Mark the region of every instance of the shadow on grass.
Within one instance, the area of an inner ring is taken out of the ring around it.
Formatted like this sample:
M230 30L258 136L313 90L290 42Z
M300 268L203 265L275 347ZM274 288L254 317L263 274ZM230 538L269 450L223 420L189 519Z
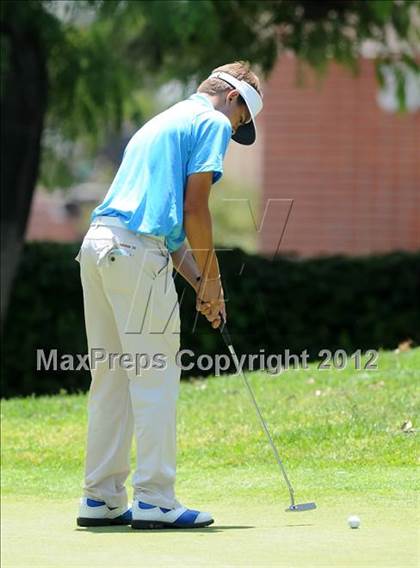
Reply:
M256 526L242 526L238 525L226 526L219 525L217 526L189 529L177 528L155 529L148 529L134 530L127 526L114 526L92 527L75 528L75 532L89 532L97 534L106 533L129 533L133 534L150 533L155 533L159 534L164 533L191 533L195 534L200 533L213 533L222 532L226 530L231 530L252 529Z
M284 526L286 527L303 527L314 526L314 524L312 523L308 523L304 524L288 524Z

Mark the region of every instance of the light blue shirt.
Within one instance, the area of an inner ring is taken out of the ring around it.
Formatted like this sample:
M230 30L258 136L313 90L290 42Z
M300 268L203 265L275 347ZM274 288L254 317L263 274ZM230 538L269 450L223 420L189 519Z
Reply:
M185 100L178 103L151 119L133 135L126 147L122 162L103 202L92 212L92 220L97 216L112 216L120 218L131 231L165 237L166 246L170 252L177 250L182 244L185 238L183 222L184 193L188 176L200 172L213 172L213 184L221 178L223 173L223 161L232 133L232 127L228 118L214 107L206 95L195 93Z

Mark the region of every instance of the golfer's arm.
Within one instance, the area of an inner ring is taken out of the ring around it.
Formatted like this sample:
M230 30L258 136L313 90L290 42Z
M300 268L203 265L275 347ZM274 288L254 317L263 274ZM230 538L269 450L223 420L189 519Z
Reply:
M198 285L198 278L201 274L192 252L185 243L183 245L171 254L173 265L177 272L197 291Z
M214 250L212 230L212 222L208 204L212 181L213 172L205 172L193 174L188 177L184 200L184 229L191 249L201 274L210 278L216 278L219 274L219 268L217 258Z

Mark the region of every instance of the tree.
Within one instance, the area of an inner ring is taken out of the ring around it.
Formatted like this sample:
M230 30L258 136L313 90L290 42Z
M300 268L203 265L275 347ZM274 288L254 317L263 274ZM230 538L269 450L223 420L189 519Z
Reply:
M379 79L382 65L392 63L397 77L401 101L404 102L404 77L399 66L403 63L418 71L413 46L418 38L418 5L416 0L281 0L172 0L93 0L83 1L61 0L4 0L1 7L2 75L2 246L2 322L19 256L33 193L39 174L42 149L46 165L49 156L48 133L52 131L68 141L84 136L94 145L99 143L108 128L120 126L123 120L137 111L134 93L152 79L160 84L174 77L186 81L198 79L223 62L244 58L259 66L266 77L282 50L291 50L301 59L320 70L325 69L329 61L334 60L356 69L362 43L368 39L374 40L378 48L377 66Z

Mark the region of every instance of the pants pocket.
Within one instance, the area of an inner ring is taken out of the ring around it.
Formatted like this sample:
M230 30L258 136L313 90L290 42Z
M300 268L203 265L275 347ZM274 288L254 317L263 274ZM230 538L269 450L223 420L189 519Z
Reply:
M159 256L162 261L163 264L158 267L155 271L155 275L154 276L155 278L159 278L161 276L166 273L169 268L171 262L171 258L169 252L167 254L162 252Z
M132 256L131 251L123 247L116 236L114 236L107 242L101 244L103 245L97 248L97 265L102 266L111 262L114 262L118 256Z

